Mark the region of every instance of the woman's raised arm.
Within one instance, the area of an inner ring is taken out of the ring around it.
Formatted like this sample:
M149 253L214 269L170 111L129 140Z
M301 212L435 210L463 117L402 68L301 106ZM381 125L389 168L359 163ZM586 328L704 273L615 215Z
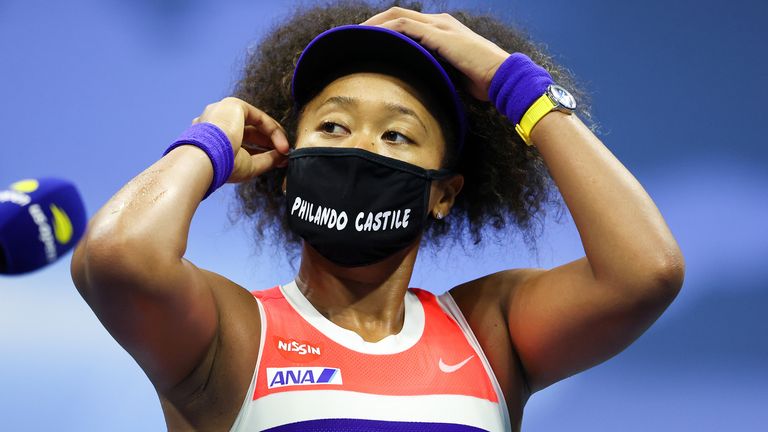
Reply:
M518 269L499 272L465 284L451 291L457 301L473 305L484 303L481 312L502 307L511 343L519 359L530 391L534 391L603 361L624 349L652 324L676 296L682 285L684 274L684 260L679 247L656 206L637 180L575 115L552 111L541 119L529 134L547 166L573 217L586 253L585 257L550 270ZM467 77L469 91L477 98L487 100L490 86L496 72L509 55L491 42L476 34L450 15L443 14L431 15L400 8L394 8L368 19L364 24L382 26L409 35L442 56Z
M183 258L192 217L214 178L214 169L207 153L194 145L181 145L172 150L121 188L96 214L89 223L86 233L74 253L70 270L76 287L102 323L117 341L133 356L159 390L168 390L177 385L203 361L217 335L219 318L213 287L222 278L201 270ZM241 181L261 174L285 160L288 144L280 125L266 114L238 99L226 98L207 107L193 123L210 123L225 133L234 153L234 165L228 181ZM271 144L275 149L252 155L240 146L244 140L264 146Z

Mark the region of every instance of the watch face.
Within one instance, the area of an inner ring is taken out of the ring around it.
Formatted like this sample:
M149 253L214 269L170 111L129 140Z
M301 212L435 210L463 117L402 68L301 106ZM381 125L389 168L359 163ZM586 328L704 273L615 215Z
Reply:
M566 89L561 86L555 84L551 84L549 88L551 94L556 102L566 108L573 111L576 107L576 103L574 98Z

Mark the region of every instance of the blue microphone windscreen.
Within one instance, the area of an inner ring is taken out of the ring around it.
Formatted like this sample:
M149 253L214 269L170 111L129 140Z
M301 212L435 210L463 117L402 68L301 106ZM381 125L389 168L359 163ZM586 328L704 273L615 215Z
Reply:
M73 248L85 231L87 217L83 202L76 188L71 182L55 178L26 179L12 184L8 189L0 190L0 274L21 274L38 269L54 261Z

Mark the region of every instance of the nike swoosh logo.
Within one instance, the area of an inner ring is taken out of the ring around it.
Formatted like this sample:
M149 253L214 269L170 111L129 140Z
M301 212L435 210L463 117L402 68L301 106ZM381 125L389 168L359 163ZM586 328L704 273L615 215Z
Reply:
M446 373L450 373L454 372L462 367L474 357L474 354L461 362L454 365L448 365L443 362L442 358L439 359L439 366L440 370Z

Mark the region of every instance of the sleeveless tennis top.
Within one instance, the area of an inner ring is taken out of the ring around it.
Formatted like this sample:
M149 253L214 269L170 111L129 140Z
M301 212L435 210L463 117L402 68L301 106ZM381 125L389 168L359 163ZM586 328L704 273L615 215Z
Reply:
M405 316L402 330L377 342L367 342L355 332L337 326L317 311L293 282L254 293L261 315L261 337L259 354L251 383L242 407L230 432L268 431L273 432L502 432L511 430L508 412L502 392L485 356L457 305L448 293L438 296L417 288L409 288L404 300Z

